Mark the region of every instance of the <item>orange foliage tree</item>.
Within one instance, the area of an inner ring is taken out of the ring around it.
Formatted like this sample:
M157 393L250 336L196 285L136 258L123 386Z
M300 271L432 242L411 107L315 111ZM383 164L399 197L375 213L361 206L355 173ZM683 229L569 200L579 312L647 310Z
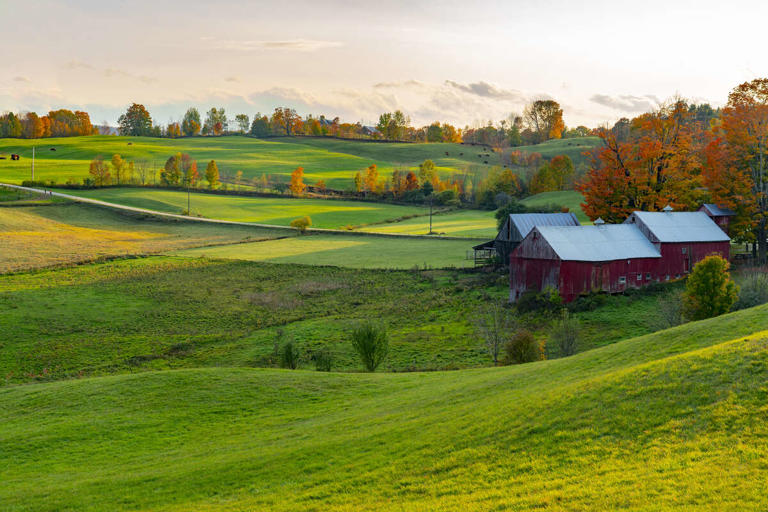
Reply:
M291 177L290 190L294 196L301 196L305 192L306 186L303 180L304 176L304 170L302 167L298 167L292 172Z
M707 168L703 177L714 202L732 209L737 213L731 226L738 239L757 241L759 262L765 263L767 254L768 220L768 137L768 79L762 78L741 84L730 93L727 105L722 111L720 125L714 128L715 137L707 147Z
M668 204L677 209L694 209L702 203L707 195L702 186L702 170L704 158L702 125L694 120L685 102L679 100L654 112L641 115L632 121L632 133L629 141L620 141L612 130L601 129L599 133L604 146L592 157L591 166L584 178L575 186L584 196L583 210L592 220L600 217L609 222L622 222L634 210L658 211Z

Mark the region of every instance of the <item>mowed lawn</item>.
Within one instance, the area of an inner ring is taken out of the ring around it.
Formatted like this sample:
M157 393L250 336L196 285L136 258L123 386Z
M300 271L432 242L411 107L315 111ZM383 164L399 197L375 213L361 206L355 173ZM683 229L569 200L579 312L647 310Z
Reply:
M312 227L334 229L395 220L401 217L428 213L428 209L421 205L407 206L373 202L293 198L253 197L199 193L191 193L190 208L193 213L208 218L233 221L288 226L292 220L309 215L312 221ZM87 190L62 190L63 193L162 212L178 214L187 209L187 192L145 188L106 188Z
M765 420L768 371L768 310L765 306L625 341L570 357L511 367L428 373L352 374L240 368L188 369L14 386L0 389L0 482L0 502L7 511L69 510L222 511L247 510L401 511L568 510L762 510L768 507L765 490L768 426Z
M391 237L357 234L350 235L322 234L310 234L302 236L275 240L182 250L170 253L178 256L215 258L331 266L354 268L376 268L391 269L469 267L474 265L473 260L466 257L472 246L472 241L435 239L408 237Z
M63 202L43 206L23 207L0 207L0 273L54 265L74 263L112 256L153 254L174 249L265 239L295 235L295 231L249 227L217 225L189 222L171 222L147 216L127 215L106 208Z

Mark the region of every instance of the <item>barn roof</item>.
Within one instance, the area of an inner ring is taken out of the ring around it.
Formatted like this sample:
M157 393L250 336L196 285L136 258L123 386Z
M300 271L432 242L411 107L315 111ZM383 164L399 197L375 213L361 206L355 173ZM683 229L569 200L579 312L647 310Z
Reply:
M649 212L635 211L624 223L631 223L640 222L646 227L658 242L718 242L731 241L726 233L705 213L701 211L693 212Z
M707 203L702 205L701 209L705 210L711 216L734 216L735 212L729 208L719 207L718 205L714 204Z
M583 226L536 226L537 230L561 260L570 261L583 261L596 262L642 258L661 258L660 252L650 242L636 226L629 224L617 224L615 225Z
M534 227L545 226L580 226L579 221L573 213L569 212L567 213L534 213L510 214L509 219L513 227L519 234L519 238L515 236L513 231L512 239L523 240Z

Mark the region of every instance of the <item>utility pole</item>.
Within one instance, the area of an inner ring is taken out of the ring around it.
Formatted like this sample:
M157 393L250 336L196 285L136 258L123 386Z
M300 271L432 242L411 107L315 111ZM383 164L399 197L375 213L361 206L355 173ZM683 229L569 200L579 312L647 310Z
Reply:
M187 215L191 215L190 206L190 197L189 178L188 171L185 176L186 180L188 202Z
M32 149L32 156L31 175L31 180L34 181L34 175L35 155L35 146L33 146Z
M433 234L432 228L432 224L433 204L433 194L430 194L430 205L429 224L429 234Z

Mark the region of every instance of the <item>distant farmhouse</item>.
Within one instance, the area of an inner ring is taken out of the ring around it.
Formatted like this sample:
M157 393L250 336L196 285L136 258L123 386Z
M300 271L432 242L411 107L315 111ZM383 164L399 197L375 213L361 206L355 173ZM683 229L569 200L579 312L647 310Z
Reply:
M708 255L717 254L727 259L730 254L730 237L705 211L691 212L675 212L668 207L662 212L634 212L623 224L609 225L598 219L594 226L539 224L534 225L510 255L510 301L516 301L525 291L540 291L548 287L556 288L565 301L570 301L581 295L596 291L615 293L631 288L680 278L689 272L696 263Z

